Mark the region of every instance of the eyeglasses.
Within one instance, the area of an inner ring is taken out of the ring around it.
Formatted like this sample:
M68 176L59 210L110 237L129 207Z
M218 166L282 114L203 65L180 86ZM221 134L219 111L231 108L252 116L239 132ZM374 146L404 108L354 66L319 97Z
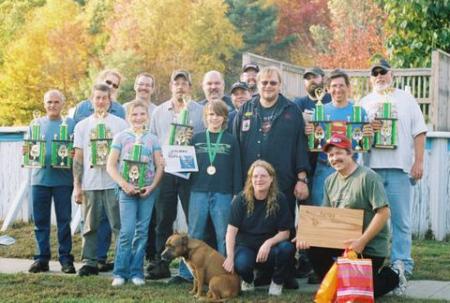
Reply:
M381 75L386 75L388 72L388 70L382 69L378 70L376 70L372 71L371 75L374 77L376 77L380 74Z
M119 85L112 82L113 81L107 80L106 79L105 83L110 86L115 87L113 88L118 89L119 87Z
M269 83L271 86L275 86L279 83L276 81L261 81L262 86L267 86Z

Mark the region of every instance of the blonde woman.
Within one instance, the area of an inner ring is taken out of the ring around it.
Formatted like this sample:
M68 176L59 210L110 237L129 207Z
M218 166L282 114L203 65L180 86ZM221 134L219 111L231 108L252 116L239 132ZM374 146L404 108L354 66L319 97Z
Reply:
M131 127L117 134L114 138L107 165L107 171L120 188L119 195L119 200L121 227L117 243L112 286L122 286L128 278L136 285L145 285L143 267L148 229L157 192L158 186L162 177L163 171L160 148L157 137L145 129L149 119L147 105L141 101L133 101L128 108L127 119ZM140 190L134 185L126 181L118 170L118 163L121 170L124 163L123 159L129 158L138 135L143 146L140 161L147 162L145 177L145 186Z
M254 279L253 271L256 267L273 268L272 281L269 290L270 295L280 295L289 269L293 266L295 249L293 244L289 242L289 233L294 223L286 199L283 194L279 192L274 168L267 161L257 160L249 168L244 189L233 201L226 236L226 243L227 257L223 265L226 270L230 272L234 271L242 277L241 291L249 291L254 289L253 279Z

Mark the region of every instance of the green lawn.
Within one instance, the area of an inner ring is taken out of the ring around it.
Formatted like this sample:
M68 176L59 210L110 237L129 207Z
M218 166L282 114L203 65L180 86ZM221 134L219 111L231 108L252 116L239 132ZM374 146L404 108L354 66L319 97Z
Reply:
M158 282L147 283L144 287L137 287L128 284L120 289L111 288L111 278L99 277L92 277L82 278L75 276L43 274L30 275L26 274L16 274L12 275L0 274L0 302L134 302L194 302L194 298L187 293L191 286L186 284L174 286ZM448 242L427 241L413 241L413 256L416 262L416 268L412 279L446 280L450 282L450 254L448 253L450 246ZM34 253L34 236L32 224L19 223L5 233L17 239L16 244L11 246L0 246L0 257L9 257L31 259ZM302 293L296 291L284 290L282 296L276 299L267 297L267 290L263 289L250 294L244 294L237 299L229 302L311 302L314 294ZM400 302L445 302L436 300L420 300L404 299L396 297L386 297L376 301L389 303ZM78 262L80 255L81 238L78 233L74 238L73 252ZM57 261L55 238L55 228L52 232L52 257Z

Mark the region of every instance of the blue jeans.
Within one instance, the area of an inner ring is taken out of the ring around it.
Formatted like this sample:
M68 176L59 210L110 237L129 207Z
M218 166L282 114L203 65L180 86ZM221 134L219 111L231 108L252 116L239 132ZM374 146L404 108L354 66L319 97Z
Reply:
M323 163L318 161L317 164L316 168L312 181L312 190L310 200L313 206L321 206L323 203L324 188L325 180L328 176L335 172L335 169Z
M229 219L232 198L232 194L226 194L214 192L198 192L192 191L190 196L189 213L189 226L188 228L190 237L204 241L206 236L206 229L208 217L210 217L213 224L216 236L217 246L217 250L224 256L226 255L225 242L225 236Z
M391 262L398 260L403 261L406 273L411 274L413 270L414 263L411 257L412 234L411 229L411 192L412 188L410 183L408 174L399 169L374 169L382 178L389 202L391 213L391 218L390 218L392 233L391 258Z
M269 255L265 263L256 263L256 258L259 251L248 247L237 245L235 249L234 266L235 271L242 279L248 283L254 282L254 272L255 267L261 267L266 270L274 268L273 269L272 281L278 284L283 284L289 275L289 273L294 264L294 259L295 249L293 244L288 241L282 241L271 248Z
M33 259L46 263L51 259L50 240L51 210L52 196L54 200L54 205L57 223L57 231L59 260L61 264L73 262L73 256L71 255L72 245L72 241L70 225L71 219L71 198L73 186L57 186L51 187L36 185L32 185L32 192L33 214L35 224L35 237L37 244L37 253Z
M147 241L148 228L156 198L158 194L155 191L145 198L141 198L137 196L128 196L122 191L119 192L119 202L121 226L119 235L116 246L116 253L113 273L114 277L121 277L125 279L129 279L135 277L144 279L144 274L143 269L146 245Z

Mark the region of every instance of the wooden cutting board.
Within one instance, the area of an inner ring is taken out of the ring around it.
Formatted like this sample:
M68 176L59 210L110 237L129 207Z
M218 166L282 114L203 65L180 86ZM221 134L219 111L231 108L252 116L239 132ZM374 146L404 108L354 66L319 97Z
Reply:
M343 241L350 239L358 239L362 234L364 210L356 209L336 208L311 206L301 205L299 211L299 218L297 230L297 240L308 242L310 246L319 247L345 249Z

